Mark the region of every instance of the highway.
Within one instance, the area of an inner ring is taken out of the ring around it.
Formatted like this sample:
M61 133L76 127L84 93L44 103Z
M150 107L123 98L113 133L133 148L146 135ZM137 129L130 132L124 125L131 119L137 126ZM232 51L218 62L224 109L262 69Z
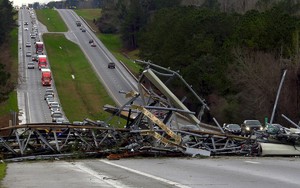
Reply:
M164 187L197 188L201 187L206 188L251 188L255 187L262 188L280 188L284 187L293 188L298 188L300 184L299 174L300 168L299 158L275 158L223 157L221 158L196 159L184 158L161 158L123 159L116 161L110 161L103 159L76 161L33 162L13 163L9 164L8 168L7 175L2 183L4 187L47 187L63 188L67 186L72 188L91 187L106 187L110 188L115 187L121 188L134 187L152 188L155 187L166 188Z
M208 158L157 158L123 159L115 161L111 161L103 159L64 161L59 160L38 162L8 163L7 175L2 182L3 186L8 188L19 187L48 187L63 188L67 186L72 188L91 187L116 187L120 188L133 187L170 187L193 188L200 187L223 188L241 187L245 188L262 187L266 188L299 187L300 181L298 176L300 169L299 158L261 158L239 157L212 157ZM74 23L80 18L71 10L58 10L60 14L68 26L69 30L66 34L67 38L78 44L85 54L101 80L110 93L120 106L127 101L123 94L119 94L119 90L128 91L135 89L135 82L132 78L88 28L86 33L82 32ZM24 31L24 21L31 22L28 10L21 10L19 14L19 69L18 104L21 112L20 116L23 123L44 122L51 122L49 110L43 98L45 90L40 81L40 72L37 68L32 70L27 69L27 62L30 61L30 57L25 57L26 51L33 51L33 48L24 47L26 42L30 41L33 47L33 41L30 37L31 24L28 25L29 31ZM107 63L113 60L116 64L116 69L107 69ZM92 38L97 42L97 47L93 49L87 41Z
M27 69L27 62L31 61L31 57L26 57L26 53L29 52L34 53L34 39L31 39L30 34L32 26L29 10L22 9L19 13L19 46L19 82L17 91L18 95L18 105L20 110L24 113L21 119L23 121L20 123L32 123L51 122L50 112L46 103L44 100L45 87L41 86L41 74L38 68L36 63L35 69ZM31 42L31 47L25 47L26 42ZM23 24L28 21L28 26ZM25 30L26 27L29 30Z
M102 43L89 28L73 10L61 9L57 9L63 19L67 25L69 30L67 34L67 38L78 44L88 59L95 71L98 76L115 102L120 106L129 101L124 96L124 94L120 94L119 91L128 91L137 90L136 82L128 72L124 68L119 62L106 48ZM85 28L86 28L86 32L82 32L78 26L76 26L75 21L80 20ZM117 68L113 69L108 69L107 64L110 62L115 62ZM88 41L92 38L94 40L97 46L92 48Z

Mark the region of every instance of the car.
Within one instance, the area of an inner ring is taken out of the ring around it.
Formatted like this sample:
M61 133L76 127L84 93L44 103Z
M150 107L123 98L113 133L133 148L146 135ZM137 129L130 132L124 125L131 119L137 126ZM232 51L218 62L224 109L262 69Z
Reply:
M28 31L28 30L27 26L25 29L24 27L24 31Z
M56 123L61 124L65 122L65 120L62 116L61 118L56 118L55 124Z
M92 48L93 47L96 47L96 44L95 43L91 43Z
M47 93L47 91L44 95L44 100L46 100L48 98L53 98L53 95L51 93Z
M24 25L28 25L28 22L24 22Z
M53 102L49 103L49 109L51 109L53 107L60 107L59 103L57 102Z
M75 22L77 26L81 26L81 22L79 21L77 21Z
M90 45L92 43L94 43L93 39L90 39L89 41Z
M45 93L45 97L46 95L50 95L54 97L54 92L52 91L46 91Z
M33 54L32 57L32 61L36 61L37 63L38 59L38 55L37 54Z
M86 29L84 28L81 29L82 32L86 32Z
M35 37L37 36L33 33L29 36L33 39L37 38Z
M115 69L115 63L113 62L109 62L108 64L108 68L111 69Z
M242 136L246 136L251 134L253 131L262 130L263 130L263 128L261 122L258 120L244 120L244 121L241 126L241 132Z
M56 104L55 105L59 103L56 101L50 101L46 104L48 104L48 108L50 109L52 104Z
M54 91L52 87L47 87L46 90L46 92L50 92L54 93Z
M32 53L31 55L31 52L26 52L26 57L31 57Z
M49 96L45 99L47 104L49 105L49 103L54 102L54 97L53 96Z
M27 68L30 69L34 69L35 67L35 63L30 61L29 63L28 61Z
M26 47L31 47L31 43L30 42L26 42L26 46L25 44Z
M274 135L274 134L278 134L285 131L283 130L285 129L282 125L278 124L273 124L267 123L264 129L267 133Z
M61 111L60 107L52 107L50 110L52 115L54 112L61 112Z
M225 133L229 133L239 135L241 134L241 128L239 124L224 124L223 128L225 132Z
M56 119L64 117L63 116L61 112L53 112L55 113L51 114L52 122L56 122Z

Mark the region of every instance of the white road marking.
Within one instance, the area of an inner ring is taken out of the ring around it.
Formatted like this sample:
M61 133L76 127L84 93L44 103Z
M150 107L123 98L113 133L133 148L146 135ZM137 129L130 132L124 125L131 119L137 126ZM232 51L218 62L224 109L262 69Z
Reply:
M109 165L115 166L116 167L121 168L128 171L144 176L157 180L176 187L183 188L190 188L190 187L179 183L159 177L149 174L136 170L123 166L109 162L105 160L98 160Z
M116 188L129 188L129 187L116 180L111 179L107 178L109 176L99 174L99 172L97 172L83 165L83 163L75 163L75 166L81 170L89 174L106 183Z
M261 164L259 162L251 161L244 161L247 163L256 164Z

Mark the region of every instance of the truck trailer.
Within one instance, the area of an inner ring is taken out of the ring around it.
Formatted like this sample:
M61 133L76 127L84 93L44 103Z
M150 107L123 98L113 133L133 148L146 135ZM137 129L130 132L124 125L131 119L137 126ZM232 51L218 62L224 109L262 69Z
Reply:
M51 86L52 77L51 72L51 70L47 68L42 68L41 71L41 81L43 86Z
M35 43L36 54L43 54L44 52L44 46L43 42L39 42L41 41Z
M40 71L42 68L47 68L48 64L47 66L47 56L45 55L38 55L38 67Z

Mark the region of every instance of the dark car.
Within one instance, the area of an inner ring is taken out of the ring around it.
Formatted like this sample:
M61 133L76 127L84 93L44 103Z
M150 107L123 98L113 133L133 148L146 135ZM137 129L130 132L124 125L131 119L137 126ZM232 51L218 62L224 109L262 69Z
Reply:
M84 28L81 29L82 32L86 32L86 29Z
M33 54L32 57L32 61L36 61L37 63L38 59L38 56L35 54Z
M92 43L94 43L93 39L90 39L89 41L90 45Z
M246 136L251 134L254 131L263 130L262 124L261 124L259 120L244 120L243 124L241 126L242 132L241 134Z
M75 22L77 26L81 26L81 22L79 21L77 21Z
M113 62L109 62L108 64L108 68L111 69L115 69L115 63Z
M227 133L229 133L239 135L241 134L241 128L239 124L225 124L223 127L224 131Z

